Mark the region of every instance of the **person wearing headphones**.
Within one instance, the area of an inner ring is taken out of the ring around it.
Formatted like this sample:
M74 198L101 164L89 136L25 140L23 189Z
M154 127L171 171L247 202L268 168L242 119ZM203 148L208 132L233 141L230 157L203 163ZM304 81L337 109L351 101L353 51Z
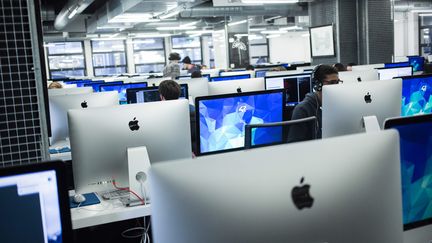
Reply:
M317 122L316 126L312 126L309 124L299 124L293 125L289 127L288 140L289 143L310 140L315 139L313 138L320 139L322 136L321 130L322 124L322 114L321 110L322 102L322 86L327 85L337 84L341 82L339 78L338 71L334 67L326 65L318 65L314 70L312 74L312 79L314 90L314 92L307 94L304 100L296 106L293 112L292 116L292 120L307 118L315 116L317 118Z
M170 62L164 69L163 72L163 77L168 77L174 80L178 77L180 76L180 67L179 62L181 59L180 55L178 53L174 52L172 53L170 53L169 58L168 58Z

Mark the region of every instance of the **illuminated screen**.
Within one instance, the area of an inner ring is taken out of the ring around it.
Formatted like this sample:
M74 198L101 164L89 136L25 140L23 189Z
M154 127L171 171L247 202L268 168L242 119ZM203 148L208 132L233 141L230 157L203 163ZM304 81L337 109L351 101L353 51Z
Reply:
M408 57L410 65L413 67L413 71L415 72L419 71L423 71L424 69L425 58L420 56L410 56Z
M256 71L255 76L257 78L261 77L265 77L266 75L267 70L259 70L261 71Z
M245 74L247 75L242 75L228 76L212 77L211 80L212 82L221 81L238 80L243 79L247 79L251 78L251 75L249 74Z
M387 68L401 67L405 67L410 66L410 63L408 62L398 62L396 63L386 63L384 67Z
M311 78L311 74L301 75L286 76L274 77L267 77L265 81L266 85L266 90L281 89L285 89L287 94L286 99L286 106L294 106L301 102L305 98L306 94L312 91Z
M400 135L401 161L402 185L403 207L403 221L405 225L410 224L415 224L425 220L432 220L432 131L432 122L423 122L414 124L395 126Z
M103 85L107 84L112 85L118 85L123 84L123 81L119 81L106 83L103 81L94 81L96 82L88 83L84 84L84 87L92 87L94 92L99 92L100 90L100 86Z
M147 83L145 82L143 83L133 83L114 85L110 85L112 84L106 85L101 85L100 88L100 92L115 91L117 91L119 95L119 100L120 104L126 104L127 102L126 90L128 89L135 88L143 88L147 87Z
M150 102L161 101L159 91L157 86L153 87L143 88L142 89L138 88L139 89L128 89L127 92L127 103L129 104L142 103ZM188 99L188 91L187 84L181 84L181 93L179 99Z
M62 242L62 228L56 175L56 171L44 171L19 175L0 177L0 206L2 209L2 214L0 218L0 224L3 229L0 229L2 242L37 242L58 243Z
M202 154L239 148L244 147L245 124L259 124L277 122L283 121L284 97L284 92L280 91L270 91L272 92L249 94L236 94L229 97L220 97L216 98L208 97L198 100L198 121L200 152ZM254 143L253 145L261 145L282 142L282 127L268 129L255 129L252 135Z
M399 77L412 76L413 72L413 69L410 65L409 67L405 67L389 68L377 69L379 76L379 80L388 80Z
M402 98L402 116L409 116L423 114L427 114L432 112L432 98L431 94L432 90L432 76L421 76L415 77L407 77L403 79Z

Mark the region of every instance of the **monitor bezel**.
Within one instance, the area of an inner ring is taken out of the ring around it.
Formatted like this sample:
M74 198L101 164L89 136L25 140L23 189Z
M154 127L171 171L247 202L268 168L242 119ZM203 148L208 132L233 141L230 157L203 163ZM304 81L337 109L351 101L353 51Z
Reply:
M312 73L300 73L296 74L282 75L277 76L273 76L265 77L264 80L265 89L268 90L270 89L267 89L267 79L278 78L287 78L301 76L310 76L311 82L311 86L313 86L312 83ZM285 87L282 89L286 90Z
M398 66L401 67L406 67L411 66L409 61L405 61L407 62L398 62L388 63L384 63L384 68L393 68L391 67L386 67L386 65L399 64L407 64L407 66Z
M432 74L423 74L419 75L405 76L395 78L393 79L398 79L398 78L403 80L404 81L408 79L426 78L432 78Z
M381 70L398 69L403 68L410 68L411 70L411 76L402 76L405 77L410 77L414 74L414 70L413 66L409 65L410 66L398 67L388 67L378 68L374 68L377 70L378 74L378 77L380 81L381 79L381 73L378 71ZM394 77L393 79L399 78L403 78L401 77Z
M216 81L214 80L218 78L222 78L239 77L247 77L243 79L249 79L251 78L251 74L242 74L240 75L230 75L224 76L212 77L210 78L210 82L215 82L230 81L229 79L227 80L216 80ZM235 80L240 80L238 79L232 79Z
M50 171L52 170L56 172L57 187L58 199L62 232L62 243L72 243L73 241L72 225L71 218L71 214L69 206L69 194L67 189L66 174L66 163L59 161L48 161L46 162L36 163L32 164L15 166L8 167L0 169L0 177L14 176L22 174L42 172L45 171Z
M420 115L405 117L392 118L385 120L384 125L384 129L394 129L394 127L399 126L403 126L422 123L432 123L432 114L423 114L425 115ZM406 231L418 228L425 226L432 225L432 217L418 221L406 224L404 224L404 231Z
M154 90L158 90L159 86L147 86L149 87L141 88L134 88L126 89L126 92L127 104L137 104L135 103L130 103L131 98L129 97L133 94L134 94L139 91ZM186 99L189 99L189 91L188 84L184 83L183 84L179 84L181 88L185 87L185 93ZM146 103L148 102L143 102Z
M109 84L109 82L104 84L103 84L99 86L99 92L104 92L101 90L103 86L104 87L115 86L130 85L141 84L146 84L148 88L148 82L135 82L131 83L115 84Z
M256 91L236 93L208 96L196 97L195 102L195 110L196 108L195 116L196 146L197 146L196 150L197 152L196 156L201 156L217 154L243 150L245 149L245 146L237 148L228 149L208 152L201 152L200 127L200 119L199 104L201 101L219 99L229 98L233 98L243 96L260 95L276 93L282 93L282 121L286 121L286 111L285 107L286 99L286 93L285 89L276 89L272 90ZM263 147L280 144L283 143L283 138L282 141L268 144L258 145L254 145L254 148ZM286 135L285 128L282 131L282 136Z

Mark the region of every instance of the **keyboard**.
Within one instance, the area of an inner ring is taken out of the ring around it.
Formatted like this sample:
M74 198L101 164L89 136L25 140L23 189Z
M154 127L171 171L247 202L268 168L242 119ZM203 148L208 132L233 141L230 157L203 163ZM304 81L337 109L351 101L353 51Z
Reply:
M102 198L106 200L112 200L122 198L131 196L129 195L131 194L127 191L123 190L116 190L114 191L107 192L103 194L102 193Z

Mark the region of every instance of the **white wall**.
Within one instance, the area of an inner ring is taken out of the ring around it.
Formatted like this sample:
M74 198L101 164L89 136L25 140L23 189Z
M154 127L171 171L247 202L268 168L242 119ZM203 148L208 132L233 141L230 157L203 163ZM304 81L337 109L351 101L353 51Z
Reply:
M220 31L217 31L212 34L213 38L213 43L215 51L215 64L216 68L223 69L228 68L228 54L226 34L224 30Z
M418 14L409 12L395 12L394 19L394 51L395 61L402 61L406 59L405 57L409 55L419 55L419 32Z
M311 62L310 49L310 43L309 39L308 32L290 32L292 33L285 34L280 37L274 38L269 39L270 58L270 62L274 63L281 62L300 62L302 61L307 62Z

